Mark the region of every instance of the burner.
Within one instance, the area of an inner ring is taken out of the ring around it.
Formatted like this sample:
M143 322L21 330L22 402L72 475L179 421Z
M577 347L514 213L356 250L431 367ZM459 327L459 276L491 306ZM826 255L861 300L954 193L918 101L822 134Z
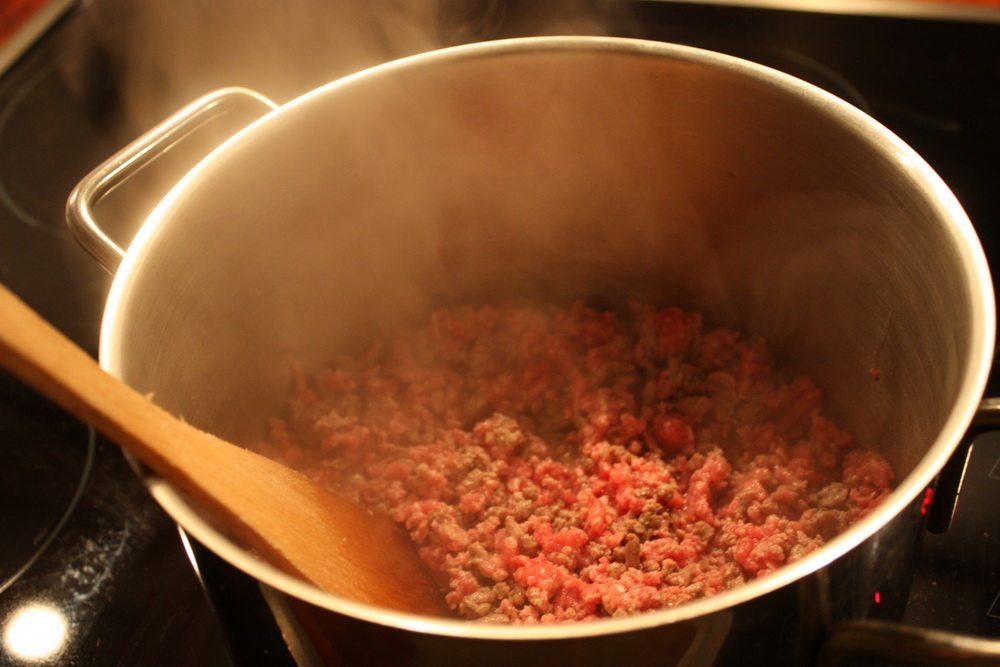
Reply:
M84 173L95 165L92 155L110 155L116 144L92 119L100 110L89 110L85 100L74 99L72 84L66 78L85 76L98 80L111 81L110 77L98 77L96 70L102 66L99 52L75 50L62 51L56 58L46 53L33 52L27 57L37 64L22 75L6 78L0 88L0 142L6 147L0 155L0 204L15 220L35 230L65 236L69 233L64 221L63 209L68 192ZM113 97L111 84L105 83L101 98Z
M0 378L0 507L17 508L17 512L9 512L4 524L4 538L0 543L0 594L8 589L41 555L59 532L79 500L89 476L94 456L95 435L93 430L78 423L33 393L25 391L24 387L7 374Z
M96 46L70 40L74 33L59 29L68 25L62 22L51 35L21 58L15 67L0 78L0 215L0 280L48 320L87 350L96 351L100 313L99 305L107 292L109 277L74 241L65 222L64 207L71 188L102 159L124 143L131 128L114 125L116 99L105 54Z

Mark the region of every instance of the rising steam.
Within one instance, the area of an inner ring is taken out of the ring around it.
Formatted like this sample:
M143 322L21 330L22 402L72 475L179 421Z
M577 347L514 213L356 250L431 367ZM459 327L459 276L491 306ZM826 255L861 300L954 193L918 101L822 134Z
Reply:
M292 0L277 2L270 0L151 0L141 3L113 1L85 6L87 24L115 53L118 83L129 117L142 126L157 122L164 114L214 89L227 86L248 86L281 103L346 74L393 59L446 46L518 34L606 34L599 2L568 0L546 3L514 3L492 0Z

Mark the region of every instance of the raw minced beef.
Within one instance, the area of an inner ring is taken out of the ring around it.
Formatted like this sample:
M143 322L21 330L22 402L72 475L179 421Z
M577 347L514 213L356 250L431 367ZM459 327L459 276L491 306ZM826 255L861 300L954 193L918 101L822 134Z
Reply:
M894 474L883 456L854 446L851 437L822 414L820 390L805 376L785 381L774 371L764 341L748 341L729 328L705 329L699 314L637 303L620 315L577 304L570 308L519 306L457 307L435 311L426 326L401 332L308 378L299 373L288 417L272 419L270 440L260 447L357 502L385 513L404 526L445 593L447 603L464 617L494 622L537 623L622 615L674 605L724 591L806 555L873 508L890 490Z

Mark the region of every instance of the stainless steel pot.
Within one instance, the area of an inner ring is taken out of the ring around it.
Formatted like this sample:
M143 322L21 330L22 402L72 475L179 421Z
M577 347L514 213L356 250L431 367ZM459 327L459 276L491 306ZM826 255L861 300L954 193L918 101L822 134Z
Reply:
M784 366L812 375L825 390L829 410L864 444L886 454L898 474L898 487L880 507L820 550L775 573L715 597L632 617L562 625L507 627L411 616L338 598L271 567L219 532L175 488L147 477L151 492L184 529L232 564L293 599L330 611L349 632L395 637L427 662L609 658L699 664L757 647L775 657L814 647L831 618L871 613L856 597L858 587L877 585L903 560L921 527L913 508L961 440L980 402L993 353L995 309L989 272L973 228L954 196L923 160L885 128L844 102L799 80L742 60L683 46L616 38L552 37L475 44L408 58L338 80L277 108L249 91L226 89L187 108L89 176L72 196L68 215L80 239L116 274L102 325L101 365L187 420L239 442L261 436L267 415L278 413L289 390L289 358L309 368L444 303L524 296L549 300L642 298L697 308L714 321L767 337ZM260 104L267 113L225 142L178 182L144 223L123 257L92 219L91 204L208 114L246 104ZM798 643L781 624L797 623Z

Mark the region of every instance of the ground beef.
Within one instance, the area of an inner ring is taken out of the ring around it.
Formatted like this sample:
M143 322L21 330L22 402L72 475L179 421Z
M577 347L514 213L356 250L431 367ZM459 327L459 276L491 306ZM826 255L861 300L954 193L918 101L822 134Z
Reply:
M448 604L465 617L493 622L535 623L617 616L675 605L724 591L810 553L878 504L892 488L893 472L882 455L853 446L851 437L822 414L820 390L805 376L783 381L774 370L763 340L750 341L728 328L705 329L700 314L634 303L624 312L599 311L580 303L572 307L496 306L448 308L435 312L427 325L377 342L362 354L341 358L311 378L299 373L288 416L272 419L270 439L260 448L355 501L385 513L404 526L444 590Z

